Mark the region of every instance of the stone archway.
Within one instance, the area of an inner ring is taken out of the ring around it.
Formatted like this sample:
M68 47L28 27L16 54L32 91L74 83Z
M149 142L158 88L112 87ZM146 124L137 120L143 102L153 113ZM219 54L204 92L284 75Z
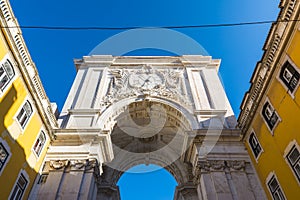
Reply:
M174 200L247 199L266 199L262 188L251 165L249 156L241 139L239 130L235 128L236 120L218 75L220 60L213 60L210 56L148 57L118 57L98 55L85 57L74 62L78 70L76 78L58 121L60 125L60 129L54 129L55 138L48 150L44 166L31 194L32 199L59 199L110 199L114 200L119 198L119 192L116 183L123 172L135 164L152 163L163 167L173 174L179 185L174 196Z
M189 147L192 138L186 134L192 131L191 123L187 120L182 112L169 105L147 99L130 103L124 111L120 115L115 117L115 124L111 133L111 137L114 148L114 159L103 167L103 173L99 179L100 184L98 192L98 197L103 200L108 199L119 199L119 192L117 183L122 174L130 168L136 165L143 164L155 164L164 168L172 174L177 181L178 185L175 196L182 196L181 192L185 190L185 196L190 196L191 199L198 199L197 193L197 189L193 183L192 168L191 163L185 162L186 158L185 153ZM152 121L159 120L163 120L166 119L162 127L154 127L148 126ZM144 130L136 129L129 126L127 130L119 126L126 126L132 124L127 122L132 122L138 125L138 128L144 128ZM146 131L153 132L152 128L162 128L154 134ZM136 131L136 133L126 133L126 131ZM159 108L151 112L152 107Z

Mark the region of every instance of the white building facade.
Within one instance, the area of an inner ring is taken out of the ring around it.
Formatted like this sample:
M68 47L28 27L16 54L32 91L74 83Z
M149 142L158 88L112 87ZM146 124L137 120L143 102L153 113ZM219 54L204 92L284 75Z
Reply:
M158 56L117 57L106 55L87 56L74 61L78 72L59 118L60 128L53 130L56 137L48 151L40 178L36 182L31 194L32 199L117 199L121 199L117 183L122 174L131 167L140 164L155 164L165 168L173 175L178 184L174 196L175 200L222 199L266 199L265 195L257 178L242 140L240 131L236 127L236 121L233 112L218 75L220 60L215 60L208 56L198 56L194 55L174 57Z

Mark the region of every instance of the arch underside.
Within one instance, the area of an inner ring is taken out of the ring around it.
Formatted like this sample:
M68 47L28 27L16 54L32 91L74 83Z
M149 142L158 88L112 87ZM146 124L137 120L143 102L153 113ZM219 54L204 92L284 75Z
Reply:
M132 167L141 164L154 164L164 168L173 175L179 186L193 181L191 176L192 172L192 168L191 164L185 162L185 155L190 143L191 139L187 132L192 130L191 123L188 122L182 112L169 105L163 104L159 102L147 101L140 101L129 104L125 111L116 117L115 118L115 124L111 134L111 139L113 144L114 158L110 163L106 163L103 167L103 173L100 178L100 190L108 187L117 187L117 183L122 174ZM160 121L164 122L163 126L160 126Z
M169 113L173 113L173 114L178 120L178 122L183 122L189 129L194 130L199 128L197 120L193 112L192 106L189 108L182 105L169 99L164 98L160 98L152 96L145 96L138 98L135 97L126 98L112 104L106 107L105 111L101 114L96 122L97 126L105 130L112 130L117 122L120 115L130 109L131 106L135 106L136 104L147 103L149 108L152 104L161 105L163 109Z

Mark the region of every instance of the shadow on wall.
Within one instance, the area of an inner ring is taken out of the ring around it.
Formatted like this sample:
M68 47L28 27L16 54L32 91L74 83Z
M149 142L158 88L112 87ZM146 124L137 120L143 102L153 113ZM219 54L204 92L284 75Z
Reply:
M8 152L7 160L3 163L1 171L0 180L1 186L0 199L8 199L10 195L15 187L15 184L21 172L27 180L27 184L25 180L26 190L19 189L20 194L23 195L23 199L27 199L36 177L38 173L33 169L29 165L26 158L25 150L19 142L13 139L12 135L5 125L5 119L10 121L13 119L7 119L10 115L10 110L17 99L17 90L13 85L12 87L3 98L0 104L0 137L1 135L0 141L5 148ZM19 137L22 137L21 133Z

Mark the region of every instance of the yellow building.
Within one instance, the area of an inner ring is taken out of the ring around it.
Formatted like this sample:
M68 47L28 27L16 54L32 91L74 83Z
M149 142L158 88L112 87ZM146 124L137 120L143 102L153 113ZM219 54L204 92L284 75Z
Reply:
M245 96L241 106L241 112L238 121L238 125L242 130L242 135L259 177L269 199L274 199L278 200L287 199L291 200L300 198L300 106L300 91L299 87L300 71L300 33L299 0L282 0L280 4L281 9L277 21L272 26L265 44L263 57L256 67L251 80L251 87Z
M12 12L8 1L0 0L0 23L1 27L0 36L0 181L1 185L0 194L0 199L24 199L28 197L31 188L43 163L43 159L47 151L47 147L52 139L53 135L50 127L56 127L56 118L52 112L51 105L46 95L42 86L35 67L26 48L21 32L20 28L2 28L5 27L16 27L18 24Z

